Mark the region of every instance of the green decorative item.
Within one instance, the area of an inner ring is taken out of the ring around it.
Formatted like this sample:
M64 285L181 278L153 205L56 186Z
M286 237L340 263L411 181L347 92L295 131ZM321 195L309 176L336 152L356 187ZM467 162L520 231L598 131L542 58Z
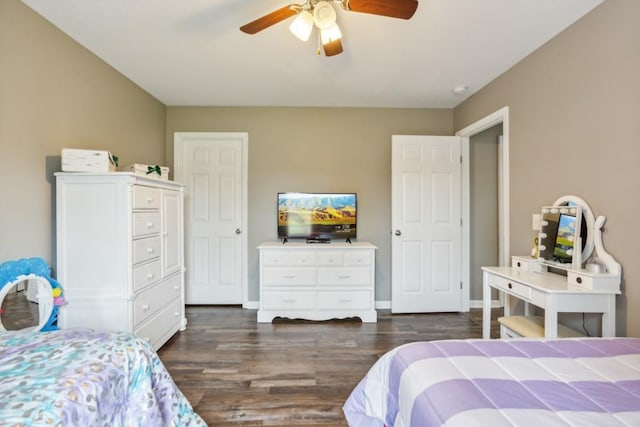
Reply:
M149 166L148 165L146 174L148 175L153 173L157 173L160 177L162 174L161 167L158 165L154 165L156 166Z

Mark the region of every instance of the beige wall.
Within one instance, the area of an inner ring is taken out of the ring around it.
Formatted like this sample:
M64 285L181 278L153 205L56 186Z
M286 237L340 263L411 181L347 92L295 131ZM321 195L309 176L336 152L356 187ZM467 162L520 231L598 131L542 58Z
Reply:
M533 235L531 228L531 214L539 211L540 206L553 202L560 195L575 194L584 198L597 215L605 215L607 219L604 241L605 247L623 266L623 294L617 299L618 317L617 334L640 337L640 311L633 308L640 303L640 227L638 219L640 208L640 168L637 161L640 156L640 27L640 3L636 0L607 0L599 7L504 74L454 110L454 129L460 129L505 105L510 107L511 253L524 254L529 252Z
M532 240L531 214L560 195L570 193L585 197L596 213L608 216L605 245L624 267L623 295L618 299L618 333L640 336L640 313L632 309L640 300L640 266L635 259L639 253L640 229L635 220L640 204L637 188L640 172L637 165L640 103L640 27L636 22L640 12L640 3L635 0L606 0L602 5L454 110L245 108L167 108L16 0L1 0L0 9L0 261L36 255L52 261L54 244L52 173L58 170L61 147L105 148L119 155L124 165L135 162L173 165L173 131L241 131L249 133L249 244L250 300L257 300L257 243L275 238L275 192L284 190L333 191L358 191L360 209L359 238L378 244L377 300L390 299L390 135L395 134L450 134L506 105L510 106L511 146L511 247L514 254L528 253Z
M1 0L0 5L0 161L0 261L37 256L52 262L55 251L55 229L53 219L53 172L60 170L60 153L62 147L105 149L117 154L123 164L148 162L153 164L164 163L165 107L115 70L62 33L18 0Z
M256 246L264 240L276 240L276 194L280 191L339 192L358 192L358 240L367 240L377 245L376 300L390 301L390 237L391 134L421 134L452 135L452 110L396 109L287 108L207 108L169 107L167 111L167 159L173 158L173 133L182 131L249 132L248 239L249 301L258 301L258 262Z

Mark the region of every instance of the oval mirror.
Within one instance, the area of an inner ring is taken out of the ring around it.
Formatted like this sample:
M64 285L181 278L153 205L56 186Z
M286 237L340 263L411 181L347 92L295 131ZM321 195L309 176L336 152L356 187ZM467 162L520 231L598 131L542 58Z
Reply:
M582 216L580 230L580 236L582 240L582 250L581 259L584 263L591 255L594 248L594 236L593 232L595 224L595 216L586 201L579 197L574 195L567 195L559 198L554 202L554 206L580 206Z
M12 282L8 283L0 289L0 331L29 330L40 330L47 322L52 314L54 303L53 305L52 287L48 280L40 276L29 275L31 276L21 276Z

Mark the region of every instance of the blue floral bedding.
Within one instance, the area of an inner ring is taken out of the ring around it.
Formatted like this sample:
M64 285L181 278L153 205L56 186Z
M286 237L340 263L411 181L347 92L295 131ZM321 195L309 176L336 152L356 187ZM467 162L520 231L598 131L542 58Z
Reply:
M71 329L47 332L6 332L0 334L0 426L127 426L207 426L193 410L191 406L174 382L155 352L145 341L133 335L125 333L98 332L83 329Z

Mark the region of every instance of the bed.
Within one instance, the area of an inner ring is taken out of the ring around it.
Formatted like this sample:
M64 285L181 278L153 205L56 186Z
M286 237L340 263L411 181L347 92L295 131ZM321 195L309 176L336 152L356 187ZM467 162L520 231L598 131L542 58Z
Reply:
M502 340L449 340L406 344L389 351L378 360L352 392L344 405L344 413L350 426L393 426L397 427L440 426L600 426L640 426L640 338L583 338L579 339L540 340L526 339Z
M20 426L50 425L55 426L206 426L177 387L155 352L144 340L127 333L103 332L81 329L67 329L47 332L29 331L4 332L0 334L0 425Z

